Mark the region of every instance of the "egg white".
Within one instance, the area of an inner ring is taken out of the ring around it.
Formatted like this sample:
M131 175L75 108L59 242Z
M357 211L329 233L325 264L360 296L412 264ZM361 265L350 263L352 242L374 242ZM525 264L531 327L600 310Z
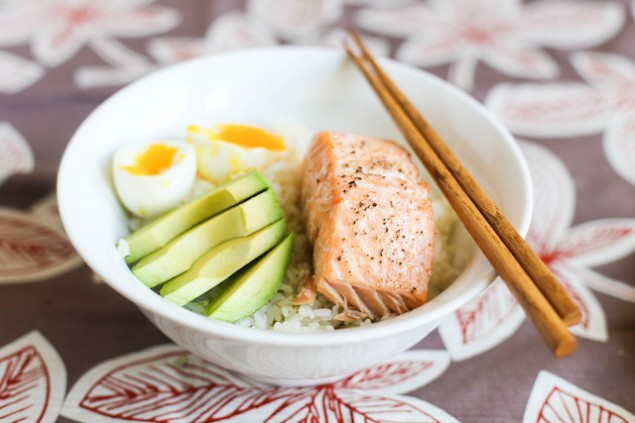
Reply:
M160 215L176 207L188 196L196 178L197 167L196 152L192 145L184 141L170 140L166 141L158 141L124 146L116 151L113 160L113 175L115 187L118 195L125 208L135 215L142 218L152 218ZM169 168L155 175L140 175L132 173L125 168L129 166L134 166L137 157L153 144L163 144L177 149L176 153Z
M195 147L197 158L198 172L200 176L214 183L224 182L234 177L256 169L261 170L270 164L282 159L288 154L287 150L271 150L261 147L245 147L210 136L206 130L192 130L188 128L187 140Z

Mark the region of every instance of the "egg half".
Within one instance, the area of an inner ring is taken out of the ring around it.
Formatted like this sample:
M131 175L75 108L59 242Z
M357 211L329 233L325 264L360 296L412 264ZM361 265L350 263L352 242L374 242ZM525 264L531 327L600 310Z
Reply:
M198 173L204 178L214 183L222 182L253 169L261 169L283 157L287 150L284 139L280 136L257 127L240 124L221 124L208 128L190 124L187 129L187 138L194 146L196 150L198 163Z
M124 146L116 151L113 160L113 174L116 190L122 203L130 212L142 218L152 218L162 214L177 206L188 196L196 178L196 153L192 145L184 141L174 141L170 140Z

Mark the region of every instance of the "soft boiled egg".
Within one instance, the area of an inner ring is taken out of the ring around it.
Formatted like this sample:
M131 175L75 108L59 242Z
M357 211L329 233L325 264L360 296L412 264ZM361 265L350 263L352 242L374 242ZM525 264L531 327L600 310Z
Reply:
M127 145L119 149L115 153L113 161L113 173L115 186L120 199L126 208L135 215L144 218L150 218L155 217L177 206L188 196L196 178L196 155L194 147L185 141L174 141L170 140L139 144Z
M282 137L257 127L240 124L220 124L209 128L192 125L187 127L188 139L196 148L199 175L212 182L223 182L235 176L257 168L261 169L274 161L279 159L286 153L287 147Z

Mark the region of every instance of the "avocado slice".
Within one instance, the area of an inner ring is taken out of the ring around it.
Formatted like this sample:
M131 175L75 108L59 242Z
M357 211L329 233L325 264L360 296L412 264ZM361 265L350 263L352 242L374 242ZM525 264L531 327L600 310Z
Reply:
M209 317L228 322L234 322L253 314L269 301L278 290L286 274L290 261L293 249L294 235L292 232L274 248L232 277L226 282L227 286L222 293L211 301L207 308L206 313Z
M194 227L170 242L159 250L145 257L132 267L132 271L143 283L152 288L188 270L196 260L212 248L230 239L249 235L272 223L283 217L283 213L272 190L268 189L244 202L221 213Z
M227 279L233 274L272 248L282 240L287 233L287 229L285 219L281 219L249 236L229 240L214 248L201 257L190 270L165 283L159 293L165 298L178 305L183 306Z
M126 264L131 264L154 252L190 228L206 219L223 211L265 190L269 187L267 180L260 173L252 172L221 185L215 188L208 193L154 220L131 234L126 240L130 249L130 254L125 258Z

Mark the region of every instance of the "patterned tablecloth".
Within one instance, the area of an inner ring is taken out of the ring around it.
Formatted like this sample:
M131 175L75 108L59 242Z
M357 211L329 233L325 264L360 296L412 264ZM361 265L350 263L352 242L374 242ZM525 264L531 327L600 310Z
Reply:
M247 0L0 0L0 422L5 422L348 421L383 422L635 422L635 122L635 2L559 0ZM76 128L97 105L122 86L158 68L195 56L242 48L278 44L317 44L338 47L348 24L357 25L374 51L420 67L443 77L485 103L518 137L531 169L535 190L535 210L528 240L565 285L585 313L582 322L572 329L580 343L570 358L555 360L500 280L441 324L438 330L413 349L391 361L331 385L299 389L260 387L193 357L167 340L132 304L95 278L74 252L61 227L55 201L55 178L62 151ZM174 363L190 362L187 373Z

